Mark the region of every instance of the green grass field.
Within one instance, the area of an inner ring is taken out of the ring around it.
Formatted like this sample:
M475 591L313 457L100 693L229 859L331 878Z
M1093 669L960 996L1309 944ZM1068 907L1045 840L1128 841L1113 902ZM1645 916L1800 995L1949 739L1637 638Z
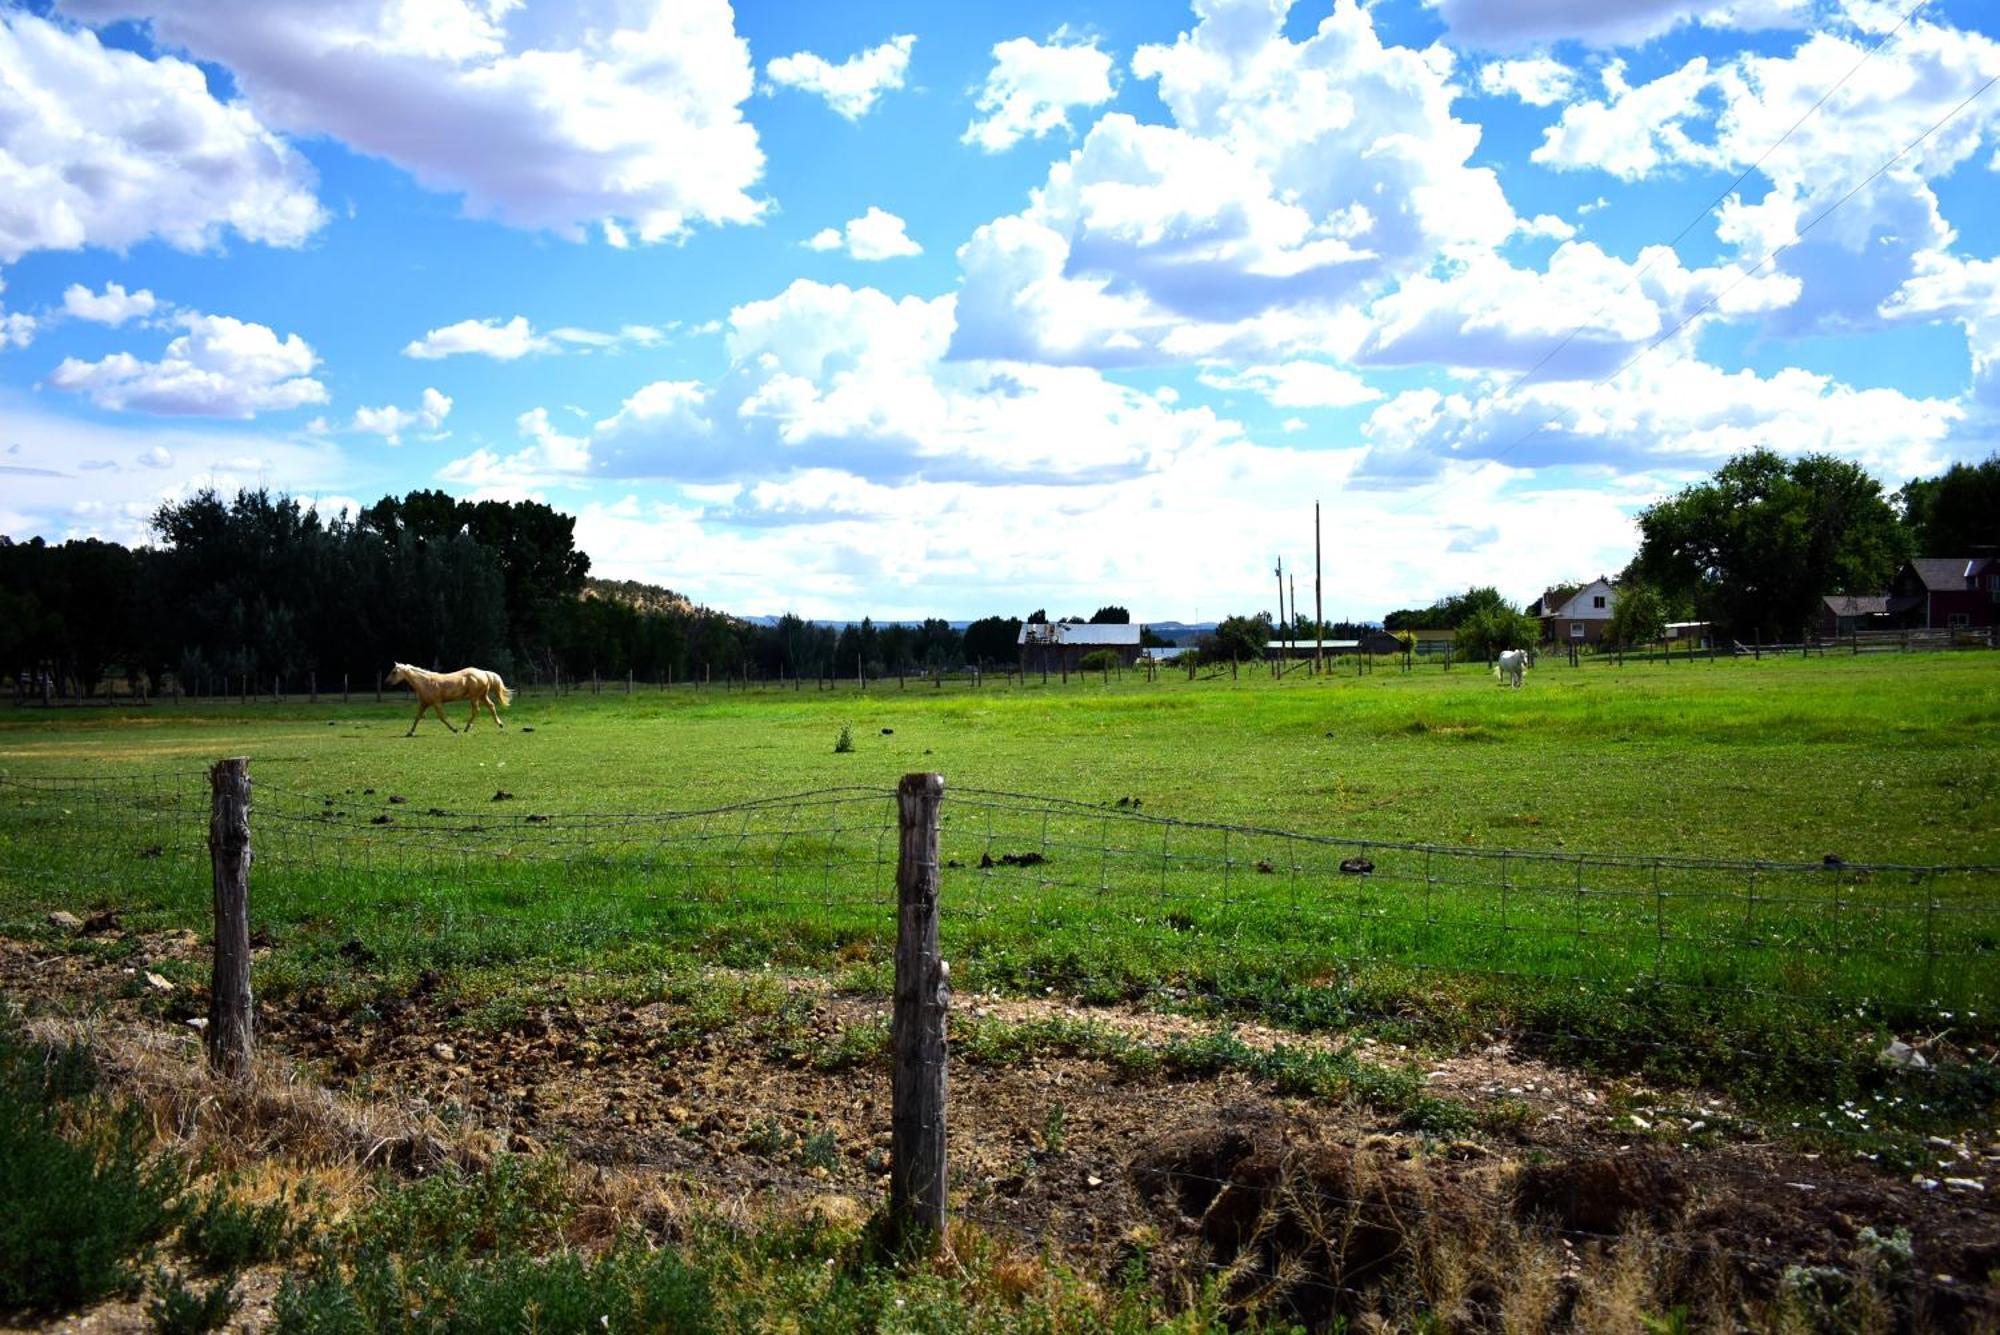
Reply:
M117 904L139 923L201 927L206 907L204 763L248 754L256 791L253 919L276 947L259 968L264 997L325 988L355 1003L433 970L477 1003L561 981L643 994L665 973L713 964L815 971L869 992L887 989L895 836L889 788L910 770L945 774L944 941L958 987L1149 1002L1311 1028L1375 1025L1419 1042L1452 1043L1499 1023L1557 1055L1776 1097L1854 1088L1882 1036L1933 1023L1969 1039L2000 1033L2000 885L1993 873L1821 870L1828 853L1850 864L2000 864L2000 658L1971 654L1539 669L1518 693L1473 670L1188 682L1182 675L1005 688L690 691L518 698L506 730L451 737L433 719L407 740L407 704L195 706L0 715L0 919L30 934L50 908ZM1367 877L1338 870L1354 855L1375 864ZM737 805L832 788L799 802Z

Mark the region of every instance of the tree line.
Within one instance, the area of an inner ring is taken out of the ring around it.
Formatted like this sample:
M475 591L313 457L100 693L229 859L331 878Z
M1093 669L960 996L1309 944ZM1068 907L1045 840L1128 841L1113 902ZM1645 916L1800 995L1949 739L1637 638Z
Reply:
M839 629L788 615L766 625L720 612L656 586L591 579L589 557L575 546L574 519L538 502L463 501L439 491L415 491L330 519L294 497L247 489L228 499L210 490L161 506L150 519L153 543L130 548L93 538L54 543L0 537L0 674L47 679L93 692L110 676L156 688L170 676L188 688L250 682L261 691L282 678L297 690L310 672L328 689L344 674L366 683L396 660L439 669L477 663L513 675L689 680L706 676L876 676L1015 660L1019 618L988 616L959 631L942 619L879 626L869 619Z
M1632 560L1615 578L1618 596L1605 638L1621 645L1660 640L1670 621L1705 621L1736 637L1790 638L1813 624L1823 595L1881 593L1912 556L1950 557L2000 554L2000 454L1976 464L1957 463L1936 477L1914 479L1892 494L1858 465L1826 454L1808 454L1791 460L1760 448L1731 459L1711 476L1649 506L1637 518L1641 541ZM1497 649L1533 645L1540 624L1490 586L1388 613L1384 628L1453 630L1457 651L1480 658Z

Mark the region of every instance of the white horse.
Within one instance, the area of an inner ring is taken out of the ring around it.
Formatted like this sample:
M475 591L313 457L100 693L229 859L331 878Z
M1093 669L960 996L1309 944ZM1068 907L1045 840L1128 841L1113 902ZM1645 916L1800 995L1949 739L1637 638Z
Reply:
M1526 672L1529 665L1529 650L1507 650L1499 654L1494 667L1495 676L1517 690L1523 686Z

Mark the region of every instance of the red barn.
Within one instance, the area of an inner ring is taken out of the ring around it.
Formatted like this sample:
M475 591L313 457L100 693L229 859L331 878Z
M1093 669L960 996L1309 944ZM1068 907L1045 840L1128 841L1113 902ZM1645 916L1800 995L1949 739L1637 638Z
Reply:
M2000 559L1989 557L1957 557L1953 558L1917 558L1907 562L1891 584L1886 613L1896 627L1914 629L1983 629L1995 626L2000 606Z

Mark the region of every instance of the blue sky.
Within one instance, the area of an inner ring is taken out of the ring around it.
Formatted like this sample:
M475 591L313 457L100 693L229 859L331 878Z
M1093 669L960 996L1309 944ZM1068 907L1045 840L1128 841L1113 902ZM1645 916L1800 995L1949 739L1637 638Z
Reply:
M1478 581L1525 601L1547 583L1617 570L1631 553L1637 509L1752 446L1853 457L1893 487L2000 441L2000 47L1990 6L1962 0L1425 0L967 5L726 3L690 0L67 0L0 8L0 532L142 540L152 508L200 486L270 485L335 508L426 485L469 496L536 497L573 513L599 573L661 582L740 613L960 617L1124 602L1145 619L1267 608L1272 560L1310 571L1312 501L1325 505L1328 615L1373 615Z

